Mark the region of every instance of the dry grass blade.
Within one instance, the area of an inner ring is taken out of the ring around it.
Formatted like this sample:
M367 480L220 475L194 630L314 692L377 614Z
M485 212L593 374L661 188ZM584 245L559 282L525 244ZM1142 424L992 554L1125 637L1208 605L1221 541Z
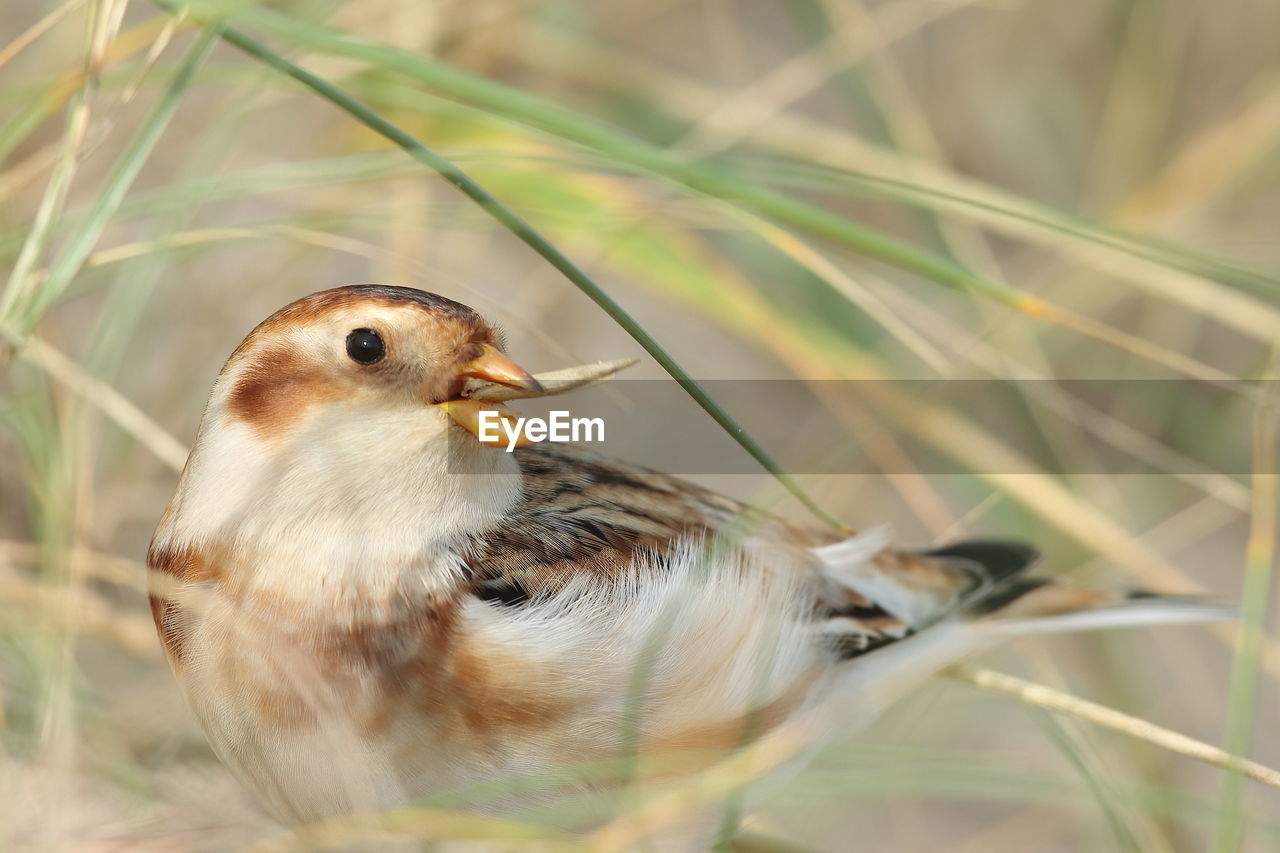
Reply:
M1000 232L1050 249L1076 263L1119 278L1165 299L1174 301L1263 340L1274 340L1280 327L1280 313L1268 302L1139 253L1116 235L1091 231L1077 222L1047 220L1047 211L1011 193L938 163L884 148L834 126L798 113L782 111L753 131L753 140L773 152L847 173L855 169L859 175L923 190L935 209L978 222ZM664 66L577 40L562 31L539 27L523 58L532 67L541 68L554 61L559 72L574 76L589 68L592 74L577 81L597 89L646 96L684 121L698 122L731 97L717 88ZM566 54L579 61L564 63Z
M772 121L789 107L829 82L831 76L843 69L864 61L874 52L883 50L936 20L959 11L978 0L954 0L948 3L897 3L886 6L875 22L880 26L859 28L860 38L852 39L838 29L820 43L791 57L761 77L731 95L718 107L702 117L673 147L683 155L704 155L731 147Z
M819 735L812 716L801 716L793 719L769 733L757 742L688 781L673 785L591 834L588 839L599 849L613 851L630 849L652 835L677 825L710 802L727 797L745 785L781 767L809 747Z
M66 611L75 635L99 638L119 646L133 656L145 660L157 660L160 651L151 619L134 613L125 613L112 601L88 588L78 588L73 592L43 584L24 574L0 571L0 599L4 604L9 620L29 623L30 629L49 622L50 614Z
M165 92L113 167L88 214L49 265L45 278L32 293L28 305L24 306L17 329L26 334L66 289L80 270L134 181L151 155L178 108L186 90L216 41L220 31L216 27L203 31L172 78Z
M84 566L88 575L118 585L136 587L145 574L146 568L143 564L125 557L85 548L75 548L71 554L59 554L59 559L69 560L74 559ZM38 543L0 539L0 562L18 565L35 565L41 560L44 549Z
M1105 706L1058 691L1043 685L984 668L958 667L947 672L947 676L988 691L1014 697L1024 704L1060 713L1149 742L1171 752L1189 757L1245 776L1273 787L1280 788L1280 772L1256 762L1236 757L1222 749Z
M36 337L25 339L18 351L20 356L42 370L99 410L113 422L176 472L181 472L185 464L188 452L186 447L152 419L108 384L96 379L64 354Z
M102 54L109 39L108 26L109 16L95 4L88 35L84 72L71 92L76 93L67 117L56 168L47 185L17 259L13 265L0 298L0 330L9 331L16 312L24 299L29 297L35 286L32 274L51 237L67 198L79 164L79 157L87 135L90 119L90 98L88 90L92 71L99 68Z
M406 809L382 814L334 818L302 827L297 830L250 847L245 853L316 853L327 850L349 849L352 844L417 840L475 842L481 845L479 849L490 851L518 850L551 853L590 853L590 846L562 833L515 821L464 813L419 809Z
M1195 138L1154 178L1124 201L1112 214L1114 220L1125 226L1147 228L1186 216L1222 195L1262 158L1270 154L1280 133L1280 82L1273 82L1270 86L1246 104L1231 118L1214 124Z
M2 68L18 54L53 27L67 15L83 4L86 0L67 0L19 35L0 51L0 68Z
M639 359L623 359L576 366L534 375L543 388L536 391L515 388L488 381L471 378L466 381L461 395L467 397L479 397L486 401L497 402L527 398L537 398L562 394L608 380L621 371L637 363Z
M1240 761L1250 745L1258 698L1259 676L1267 646L1266 626L1277 557L1277 508L1279 500L1280 475L1277 471L1276 438L1278 424L1277 400L1273 395L1257 406L1253 426L1253 499L1250 537L1246 550L1244 581L1241 593L1243 608L1235 654L1232 665L1225 742L1235 761ZM1214 849L1225 852L1240 849L1244 833L1240 784L1234 773L1224 778ZM1280 364L1280 350L1273 350L1268 373L1273 373Z

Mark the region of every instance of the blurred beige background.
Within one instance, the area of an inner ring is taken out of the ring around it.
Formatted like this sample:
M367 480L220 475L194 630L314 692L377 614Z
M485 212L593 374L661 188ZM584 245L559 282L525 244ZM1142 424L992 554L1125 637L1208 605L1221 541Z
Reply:
M1274 377L1280 186L1280 5L1273 2L965 0L733 0L538 2L352 0L239 8L237 24L352 92L455 161L557 243L698 377L710 379ZM562 276L440 180L332 107L227 46L216 47L79 272L0 373L0 700L0 848L19 850L236 850L277 832L216 763L180 699L151 634L141 563L150 533L175 484L172 442L119 413L130 404L183 445L192 440L212 378L244 334L274 309L308 292L347 283L384 282L424 287L472 305L508 330L510 351L534 371L590 360L642 356L633 378L660 378L655 362ZM938 678L871 730L829 751L750 826L812 850L1206 850L1220 818L1220 770ZM863 475L801 478L825 507L858 526L889 523L901 542L924 544L968 532L1033 538L1050 554L1044 570L1093 581L1207 592L1239 602L1249 530L1259 529L1248 475L992 475L991 431L975 442L930 415L927 396L899 412L835 413L886 462ZM65 249L172 77L193 36L147 3L9 3L0 8L0 51L48 14L66 14L0 66L0 271L14 270L68 149L67 114L84 111L73 176L27 284ZM1197 627L1025 642L986 661L1218 745L1225 735L1232 654L1222 635ZM714 164L740 183L807 202L839 221L884 232L1070 313L1064 322L868 258L849 242L683 183L612 148L574 143L553 131L563 108L586 127L609 126L669 164ZM319 23L373 45L394 46L510 88L512 109L395 70L388 56L344 56L288 31L288 20ZM1221 421L1177 422L1174 399L1143 400L1144 437L1164 449L1251 440L1247 401ZM1245 850L1280 846L1280 790L1244 783ZM1280 766L1275 656L1255 702L1251 757ZM965 475L918 476L894 454L893 434L921 428ZM708 484L801 518L805 514L762 475L701 477ZM1069 462L1102 415L1044 425L1044 440ZM82 90L88 8L112 20L91 88ZM680 443L657 416L654 440Z

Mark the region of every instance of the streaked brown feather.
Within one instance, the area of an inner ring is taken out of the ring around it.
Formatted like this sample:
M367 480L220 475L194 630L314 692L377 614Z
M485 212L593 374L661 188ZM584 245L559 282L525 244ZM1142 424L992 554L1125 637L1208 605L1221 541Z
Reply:
M682 479L644 468L599 458L572 446L538 445L516 451L524 477L524 497L501 524L476 537L467 559L474 594L484 599L510 605L559 591L580 573L587 572L612 581L639 564L661 568L672 547L683 538L705 539L732 528L737 534L760 535L796 548L808 548L836 541L844 534L794 525ZM829 644L842 657L853 657L908 635L908 625L853 589L814 589L828 596L814 602L815 621L839 617L842 630ZM972 580L967 574L941 561L887 550L875 558L882 571L903 573L907 585L920 587L921 593L954 599Z

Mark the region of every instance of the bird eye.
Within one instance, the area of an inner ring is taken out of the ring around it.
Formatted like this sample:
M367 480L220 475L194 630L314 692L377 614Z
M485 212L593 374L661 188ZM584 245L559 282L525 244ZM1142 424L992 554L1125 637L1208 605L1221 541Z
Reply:
M352 331L347 337L346 342L347 353L351 359L362 365L371 365L381 360L385 354L385 345L380 335L376 332L367 328L360 328Z

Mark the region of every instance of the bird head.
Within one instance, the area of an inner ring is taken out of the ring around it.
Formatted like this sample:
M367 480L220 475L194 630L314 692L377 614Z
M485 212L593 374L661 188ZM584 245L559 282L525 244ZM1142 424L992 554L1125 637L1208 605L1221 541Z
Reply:
M502 407L485 400L544 394L541 384L502 352L502 335L471 308L448 299L411 288L368 285L325 290L291 303L258 325L235 350L217 377L192 454L155 538L160 547L202 548L216 546L263 563L274 553L280 563L323 559L332 564L402 563L432 543L448 542L494 523L520 498L521 473L513 455L484 446L469 433L477 406Z
M504 354L501 334L471 308L443 297L410 288L368 285L337 288L313 294L284 307L255 328L229 359L218 380L212 405L223 426L245 428L264 443L287 441L318 419L331 431L335 421L345 418L373 426L380 420L409 417L444 434L450 420L474 433L475 411L486 404L483 394L463 397L463 392L479 386L513 389L534 397L542 390L538 381Z

